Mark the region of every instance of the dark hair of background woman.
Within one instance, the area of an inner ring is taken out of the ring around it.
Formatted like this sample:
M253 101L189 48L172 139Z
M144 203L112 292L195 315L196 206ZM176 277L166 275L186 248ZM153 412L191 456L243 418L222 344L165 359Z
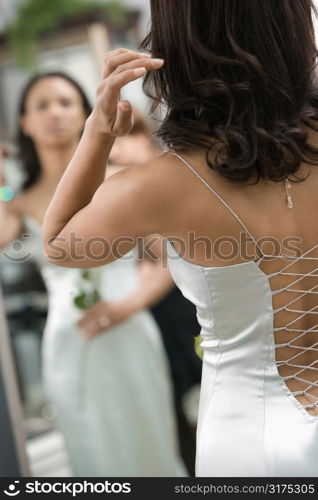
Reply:
M298 126L302 122L314 130L318 130L312 120L318 120L318 86L316 72L317 54L313 18L318 13L312 0L151 0L151 26L148 34L141 44L141 49L148 49L154 57L164 58L165 63L159 71L147 73L144 82L144 90L153 100L152 113L160 102L165 103L167 112L156 134L167 146L179 152L188 148L206 148L206 160L209 166L225 178L235 182L245 182L256 174L256 183L262 178L280 181L297 172L301 161L313 165L318 163L318 149L307 143L307 134ZM214 149L218 151L214 163L209 157L209 151ZM299 181L305 180L295 176L290 180Z
M22 186L22 191L27 189L34 185L40 177L41 173L41 167L33 141L30 137L26 136L19 124L17 138L18 148L23 170L26 176ZM78 83L65 73L57 71L42 73L36 75L29 80L22 91L18 112L20 117L24 115L26 111L26 102L29 92L37 82L45 78L57 77L62 78L67 81L75 87L81 97L84 110L87 116L89 115L92 109L88 99L83 90Z

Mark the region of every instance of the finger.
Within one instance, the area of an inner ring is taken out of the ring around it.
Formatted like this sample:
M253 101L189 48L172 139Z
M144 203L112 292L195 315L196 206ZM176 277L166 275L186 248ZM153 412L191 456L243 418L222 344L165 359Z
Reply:
M113 126L112 130L116 135L120 136L125 135L129 133L133 126L133 122L134 118L133 119L132 109L131 105L129 101L123 100L125 101L119 101L117 113L115 122Z
M103 315L107 315L107 309L104 303L102 302L103 303L99 303L95 304L88 309L86 311L84 315L78 320L77 325L81 328L85 328L87 325L95 323L97 321L96 318L98 318Z
M146 73L146 67L140 67L142 68L137 68L124 71L118 74L108 78L106 89L107 94L110 94L106 97L111 100L106 102L115 102L110 99L118 99L119 93L121 88L127 84L141 77ZM151 70L158 69L164 63L161 59L160 62L155 64L156 67L147 68L149 72Z
M87 317L86 319L86 314L80 318L77 322L77 324L80 328L81 327L85 324Z
M151 58L150 54L146 53L139 53L135 51L126 51L123 53L119 53L112 56L107 56L105 59L105 66L103 74L104 77L110 76L109 75L119 65L129 61L131 60L143 58Z
M77 322L77 325L80 329L85 330L85 329L91 322L91 320L87 318L83 319L82 319Z
M83 331L83 335L84 334L86 338L91 337L99 333L102 329L99 324L95 321L93 321L88 324Z
M128 51L116 54L105 58L105 67L103 73L103 78L107 77L120 65L133 60L143 58L151 58L150 54L144 53L140 53L133 51Z
M137 58L133 60L131 60L126 63L121 64L116 67L112 73L114 75L115 75L127 70L142 67L149 71L160 68L163 64L163 60L162 59L148 58L142 57L144 58Z
M100 331L84 331L83 333L83 337L84 336L86 340L90 340L97 336L99 333L100 335Z
M111 58L121 54L125 54L132 51L129 49L123 48L119 48L112 51L107 52L104 58L104 64L106 64L109 60Z
M116 118L116 114L118 109L118 101L120 97L120 92L121 88L132 81L136 80L145 74L146 71L145 68L136 68L138 69L128 70L123 72L113 77L109 77L106 81L103 92L100 98L103 102L104 112L106 116L114 116L114 123ZM115 123L110 124L111 129Z
M130 49L124 48L118 48L111 51L108 51L105 56L104 61L106 62L109 58L114 56L118 54L123 54L129 52L137 52Z
M98 325L93 326L88 329L84 332L84 336L88 339L91 339L105 332L111 325L111 323L109 326L105 327L101 327Z
M105 57L105 61L107 58L108 57L112 55L116 55L115 54L127 52L130 49L124 48L120 47L122 48L118 48L111 51L108 51Z
M99 314L96 311L92 312L87 310L83 316L78 320L77 325L81 328L83 328L93 321L94 317Z
M90 307L89 309L85 309L82 314L77 323L80 324L88 320L90 315Z
M126 49L120 48L122 49L117 49L113 51L108 52L105 56L104 61L106 63L111 59L114 57L118 56L122 56L126 54L137 55L142 54L147 55L150 53L146 52L140 52L136 50Z

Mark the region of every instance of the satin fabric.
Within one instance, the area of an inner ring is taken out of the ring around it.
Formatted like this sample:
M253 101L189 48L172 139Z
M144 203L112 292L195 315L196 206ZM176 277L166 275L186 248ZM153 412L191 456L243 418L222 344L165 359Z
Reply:
M205 267L194 264L181 257L167 239L168 261L169 268L175 282L185 297L195 305L203 339L201 345L204 352L197 435L196 476L215 477L318 477L318 416L311 416L289 390L276 367L273 328L272 296L268 278L255 262L247 262L221 267Z

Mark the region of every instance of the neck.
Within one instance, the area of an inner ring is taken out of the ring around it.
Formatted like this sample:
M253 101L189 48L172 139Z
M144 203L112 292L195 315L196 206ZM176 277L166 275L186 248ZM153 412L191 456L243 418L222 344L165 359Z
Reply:
M37 152L41 166L42 173L41 178L41 184L56 185L59 181L72 157L78 144L76 140L75 142L61 146L49 148L47 146L43 147L37 147Z

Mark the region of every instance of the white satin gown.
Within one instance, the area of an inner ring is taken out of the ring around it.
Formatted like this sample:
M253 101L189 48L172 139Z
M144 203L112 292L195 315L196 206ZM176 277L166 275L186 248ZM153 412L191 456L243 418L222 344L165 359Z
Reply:
M30 249L40 267L48 292L49 304L47 321L43 335L43 381L47 401L56 407L57 415L56 423L64 436L74 476L141 476L188 476L187 472L179 453L170 372L159 329L150 312L146 310L139 311L123 322L111 328L90 340L86 340L77 326L77 320L84 314L72 303L79 290L80 270L55 266L45 260L42 250L41 237L41 227L33 218L26 216L24 222L28 233L32 235ZM116 301L132 294L137 286L137 263L133 251L123 257L105 266L91 270L99 276L100 292L104 300Z
M267 264L262 257L257 261L247 261L232 265L217 267L207 267L195 264L181 257L172 243L167 239L168 265L175 282L185 297L195 305L203 339L201 345L204 351L203 367L197 433L196 476L215 477L286 477L318 477L318 376L317 361L318 346L317 253L312 257L317 245L303 253L302 257L284 260L277 259L268 272L261 268L262 263ZM256 241L241 220L221 197L196 171L192 166L179 155L175 153L205 186L226 206L248 234Z

